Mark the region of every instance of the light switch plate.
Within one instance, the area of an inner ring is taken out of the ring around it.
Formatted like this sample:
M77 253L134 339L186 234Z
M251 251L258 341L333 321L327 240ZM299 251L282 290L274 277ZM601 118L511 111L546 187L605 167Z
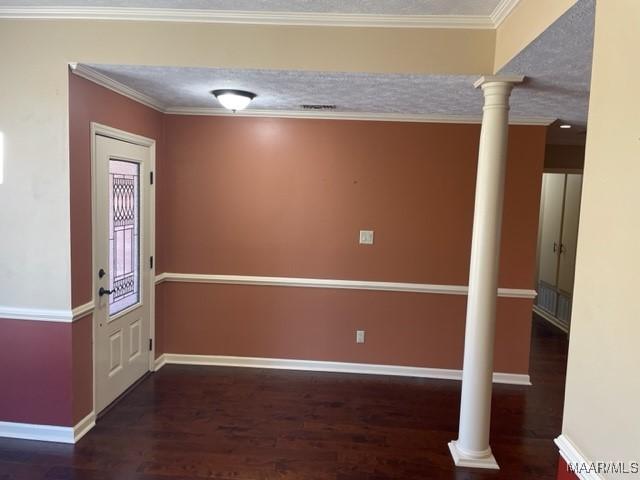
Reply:
M363 330L357 330L356 333L356 343L361 344L365 343L365 331Z
M373 245L374 241L374 231L370 230L360 230L359 235L359 243L365 245Z

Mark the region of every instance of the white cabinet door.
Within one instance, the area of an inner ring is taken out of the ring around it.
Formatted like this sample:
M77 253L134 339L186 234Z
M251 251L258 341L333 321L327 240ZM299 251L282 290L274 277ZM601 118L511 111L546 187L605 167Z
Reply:
M576 174L568 174L565 191L565 202L562 231L561 250L559 266L558 287L564 294L571 296L573 289L574 277L579 218L582 181L582 175Z
M541 227L539 251L539 280L551 286L555 287L557 283L558 265L558 258L560 245L562 222L562 209L564 192L565 174L543 174L543 187L541 207Z

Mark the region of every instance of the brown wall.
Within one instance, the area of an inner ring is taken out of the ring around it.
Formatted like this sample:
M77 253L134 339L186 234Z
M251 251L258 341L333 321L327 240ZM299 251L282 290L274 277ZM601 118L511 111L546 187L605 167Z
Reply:
M544 166L545 170L554 170L558 169L563 170L584 170L585 146L573 145L546 145Z
M72 307L76 307L91 301L93 276L92 267L91 192L91 144L90 125L92 121L156 140L156 167L158 175L162 175L163 147L163 115L159 112L70 73L69 80L70 179L71 241ZM157 210L157 228L161 229L163 218L161 201L164 195L159 195ZM157 235L157 253L163 249L163 235ZM157 191L162 187L158 186Z
M73 426L72 401L72 375L71 326L67 323L0 319L0 384L2 388L0 394L0 421L39 424Z
M468 277L479 125L460 125L253 118L167 116L165 126L167 155L165 178L166 231L166 270L171 272L306 277L467 285ZM313 359L459 368L461 363L466 298L441 295L321 290L299 288L233 286L166 283L162 285L164 302L164 348L167 352ZM546 129L539 127L511 127L500 274L500 287L533 288L539 198ZM500 299L495 369L507 372L527 373L531 311L531 300ZM358 246L358 229L375 229L375 245ZM355 345L355 328L367 329L366 344Z
M72 379L73 393L72 410L73 426L81 420L93 410L93 352L92 348L93 338L93 316L90 314L79 319L72 324L72 356L73 360L72 369Z
M456 369L462 368L466 296L322 289L176 283L165 287L167 352L182 354L224 355L351 362ZM495 361L496 371L528 374L531 300L501 298L498 303L498 316ZM366 344L355 345L355 332L358 328L366 330Z
M468 278L479 126L435 124L174 116L166 116L167 170L166 187L169 230L160 232L167 237L166 270L173 272L289 276L397 281L466 285ZM500 279L501 287L532 288L540 182L544 148L545 129L541 127L512 127ZM357 235L362 227L376 230L374 247L358 246Z

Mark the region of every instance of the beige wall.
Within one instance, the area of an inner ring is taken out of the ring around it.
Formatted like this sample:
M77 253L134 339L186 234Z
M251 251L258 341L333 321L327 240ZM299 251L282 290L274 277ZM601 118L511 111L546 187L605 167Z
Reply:
M227 24L116 21L85 21L63 20L56 21L0 20L2 37L29 49L35 47L31 60L37 63L40 56L61 59L65 61L207 67L288 69L300 70L432 74L475 74L488 71L492 68L495 31L479 29L449 29L318 27Z
M48 48L30 45L26 35L9 36L3 21L0 25L0 64L2 68L0 76L0 130L4 135L4 182L0 186L0 223L2 230L0 237L0 306L62 310L70 308L69 156L68 149L66 66L58 55L47 55Z
M594 58L581 216L565 405L563 432L589 460L640 460L640 383L638 373L640 362L640 306L637 289L640 284L640 131L640 94L638 87L640 64L635 60L640 42L640 3L636 0L617 0L597 2ZM613 475L606 478L631 478L623 475Z

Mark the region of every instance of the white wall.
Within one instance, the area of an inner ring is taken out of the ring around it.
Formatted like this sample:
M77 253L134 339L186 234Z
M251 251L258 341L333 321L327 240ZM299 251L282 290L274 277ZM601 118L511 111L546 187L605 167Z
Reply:
M0 130L4 135L4 181L0 186L0 306L54 309L70 309L69 178L67 112L68 108L67 67L57 56L47 58L41 54L31 55L29 45L23 48L0 27L0 121Z
M578 250L564 417L563 432L589 460L640 461L640 304L638 290L640 279L640 65L637 58L640 45L640 2L636 0L602 0L597 3L595 45ZM605 478L630 478L629 475L612 475Z

